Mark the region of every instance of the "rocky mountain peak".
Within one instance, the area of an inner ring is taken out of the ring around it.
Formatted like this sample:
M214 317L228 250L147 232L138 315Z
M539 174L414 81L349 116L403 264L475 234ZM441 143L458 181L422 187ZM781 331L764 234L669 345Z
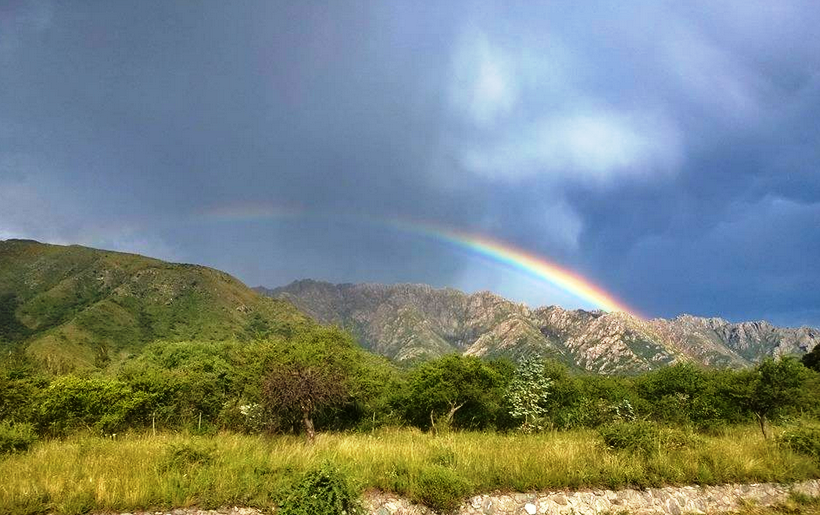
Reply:
M733 324L719 317L707 318L684 314L672 319L641 320L627 313L564 309L559 306L546 306L532 309L488 291L467 294L450 288L439 289L423 284L332 284L304 279L273 290L257 289L267 295L286 298L308 314L325 323L337 323L351 330L365 347L398 361L431 357L450 352L486 357L501 356L516 358L535 353L557 359L573 367L599 373L637 373L680 361L689 361L717 367L747 367L767 356L806 353L820 341L820 332L811 328L778 328L762 321Z

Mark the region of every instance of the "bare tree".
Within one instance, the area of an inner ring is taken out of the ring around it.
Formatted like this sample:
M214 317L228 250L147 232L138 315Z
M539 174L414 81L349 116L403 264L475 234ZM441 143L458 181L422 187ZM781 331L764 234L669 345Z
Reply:
M296 415L300 417L306 433L307 442L312 443L315 438L315 431L313 417L318 410L340 403L348 397L348 391L345 379L341 375L321 366L295 362L276 365L269 370L263 382L263 398L266 405L273 413Z

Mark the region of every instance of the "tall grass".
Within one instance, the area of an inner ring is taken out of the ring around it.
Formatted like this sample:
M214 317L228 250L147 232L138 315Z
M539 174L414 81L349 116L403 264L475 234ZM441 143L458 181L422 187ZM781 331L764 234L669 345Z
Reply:
M150 508L237 505L272 507L306 471L332 461L360 489L377 488L418 500L430 499L431 482L457 479L465 487L452 495L502 490L515 491L594 487L657 486L672 484L783 481L820 477L820 463L760 437L755 427L738 427L718 436L700 436L697 445L662 447L651 453L610 450L595 431L576 431L529 435L507 435L488 433L453 433L435 437L411 429L383 430L370 434L320 434L314 446L306 445L301 438L286 436L267 437L224 433L212 436L130 434L116 440L87 436L38 443L28 453L7 456L0 461L0 512L15 515L47 512L74 514L90 511L131 511Z

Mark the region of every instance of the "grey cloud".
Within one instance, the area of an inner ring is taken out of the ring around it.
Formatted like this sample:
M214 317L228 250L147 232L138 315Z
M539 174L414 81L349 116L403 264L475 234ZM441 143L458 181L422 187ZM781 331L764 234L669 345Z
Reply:
M812 2L630 3L449 2L424 5L408 2L319 5L259 2L194 4L163 2L16 3L0 6L0 206L0 237L15 235L106 246L221 267L251 283L272 286L305 276L342 281L417 281L475 289L488 286L530 302L572 302L549 288L526 290L533 285L443 244L354 220L402 218L431 221L499 238L574 268L649 315L673 315L683 312L820 325L819 271L806 257L817 252L820 145L820 44L813 35L820 17ZM221 206L296 206L319 217L222 221L202 214Z

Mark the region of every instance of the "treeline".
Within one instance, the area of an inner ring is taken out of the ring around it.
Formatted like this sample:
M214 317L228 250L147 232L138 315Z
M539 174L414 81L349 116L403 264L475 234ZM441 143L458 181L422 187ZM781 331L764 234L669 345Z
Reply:
M150 345L143 353L102 371L49 377L20 355L7 357L0 370L0 432L14 427L42 437L63 436L79 430L109 435L131 430L185 430L205 433L224 429L245 432L305 432L311 437L314 430L370 430L378 426L411 426L433 431L449 429L528 431L599 427L613 422L643 420L707 431L731 424L755 422L765 431L767 421L780 417L820 418L820 374L795 359L767 360L753 369L713 371L684 363L630 378L574 374L561 364L534 357L518 365L506 360L488 360L450 355L403 370L359 348L348 334L335 328L314 328L289 338L243 343L167 343Z

